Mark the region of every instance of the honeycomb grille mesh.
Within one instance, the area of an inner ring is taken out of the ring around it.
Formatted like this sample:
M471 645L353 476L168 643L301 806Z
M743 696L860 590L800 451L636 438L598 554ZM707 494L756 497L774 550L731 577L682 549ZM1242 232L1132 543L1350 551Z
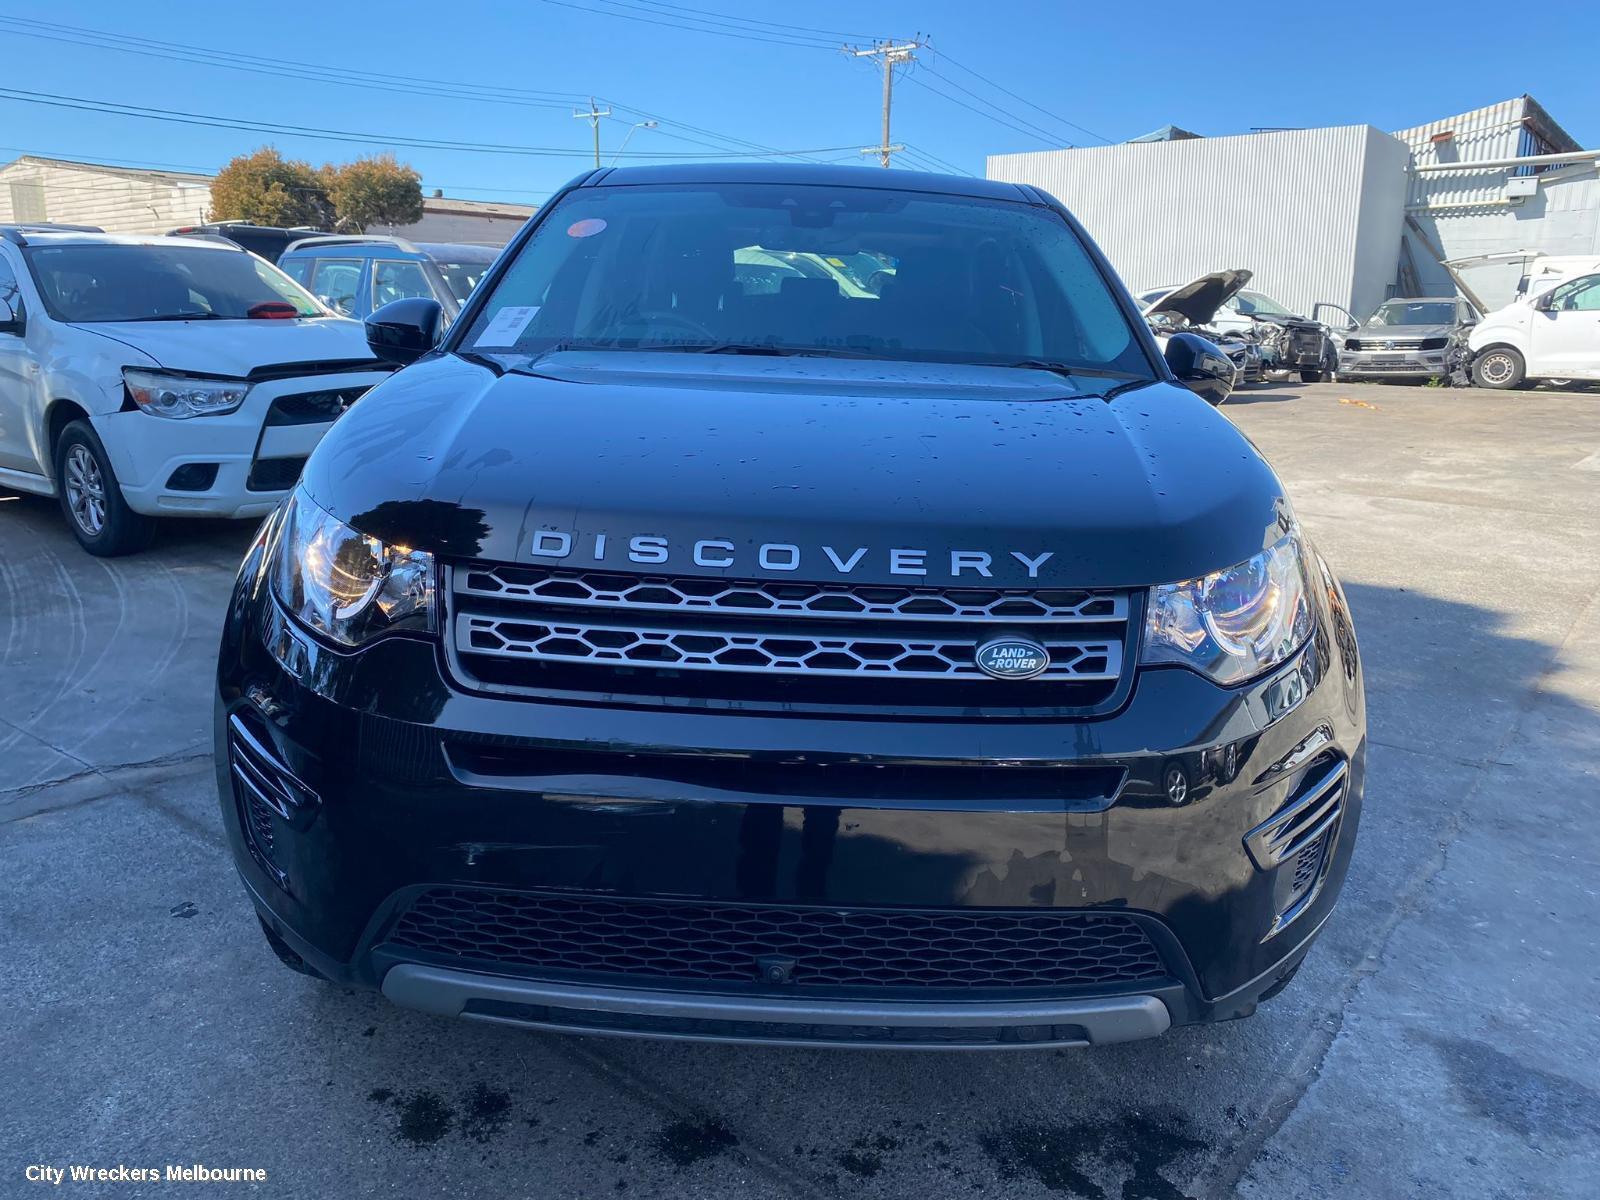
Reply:
M1081 683L1112 690L1123 673L1130 600L1127 593L1065 589L1022 590L795 583L654 576L495 565L461 565L451 570L452 646L470 676L493 677L496 671L556 667L590 670L606 667L818 678L846 677L995 683L975 662L979 646L998 635L1024 635L1045 649L1049 664L1037 680Z
M994 988L1101 985L1150 980L1167 974L1159 953L1141 926L1127 915L1073 910L858 910L648 901L440 887L423 892L402 914L389 937L390 943L450 958L518 968L635 977L740 983L761 982L765 965L781 961L788 982L796 986Z
M986 678L976 663L973 638L880 637L862 635L822 636L794 627L770 634L698 629L652 629L583 622L537 622L495 616L464 614L457 623L457 648L463 652L539 660L734 671L783 672L819 676L887 675L902 678ZM1120 675L1122 652L1120 639L1062 640L1046 637L1041 640L1051 660L1041 679L1114 680Z
M461 569L456 577L456 592L463 595L534 601L549 605L616 608L635 610L720 612L827 618L854 617L918 620L1085 622L1126 619L1127 601L1123 594L1075 589L1012 590L970 587L941 589L893 586L744 581L692 577L640 576L598 571L552 571L503 565Z

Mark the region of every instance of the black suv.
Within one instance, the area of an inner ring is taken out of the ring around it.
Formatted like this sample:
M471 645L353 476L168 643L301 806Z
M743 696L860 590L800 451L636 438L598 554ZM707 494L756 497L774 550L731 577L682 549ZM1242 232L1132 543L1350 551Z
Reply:
M1303 532L1275 474L1231 423L1178 381L1209 389L1232 369L1197 337L1174 335L1164 360L1102 256L1059 203L1033 187L858 168L725 165L593 171L542 208L441 337L438 304L418 297L389 304L367 323L374 349L409 366L362 398L315 449L298 490L262 528L239 573L220 653L216 762L226 831L270 944L289 966L440 1014L581 1032L811 1044L1014 1047L1108 1042L1157 1035L1173 1024L1244 1016L1291 978L1331 910L1351 857L1363 788L1366 718L1357 648L1341 587Z

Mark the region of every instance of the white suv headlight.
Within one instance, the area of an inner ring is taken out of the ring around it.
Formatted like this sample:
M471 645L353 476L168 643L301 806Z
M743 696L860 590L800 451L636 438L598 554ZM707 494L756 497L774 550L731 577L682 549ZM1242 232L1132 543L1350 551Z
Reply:
M207 415L218 415L233 412L242 404L252 385L244 380L209 380L125 367L123 373L129 396L141 410L151 415L175 419L184 419Z
M1240 684L1283 663L1303 645L1312 631L1313 619L1300 538L1293 532L1259 554L1239 564L1194 580L1151 588L1142 657L1145 664L1173 663L1187 666L1224 685Z
M397 545L389 545L345 525L313 503L302 490L294 492L283 511L271 575L276 596L294 617L315 631L347 646L358 646L378 636L399 630L432 631L434 618L435 566L432 554Z

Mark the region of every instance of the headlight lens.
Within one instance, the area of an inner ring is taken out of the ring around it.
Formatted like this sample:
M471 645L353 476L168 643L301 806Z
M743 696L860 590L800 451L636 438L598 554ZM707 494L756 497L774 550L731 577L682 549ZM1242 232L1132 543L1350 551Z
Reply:
M310 501L303 491L297 491L289 500L282 519L272 576L276 595L290 613L312 629L346 646L357 646L380 635L399 630L429 631L433 628L435 573L432 554L385 543L348 527Z
M205 380L163 373L127 368L123 373L128 392L136 405L147 414L175 419L186 419L198 416L225 414L236 410L243 402L251 387L249 383L238 380Z
M1291 533L1263 552L1240 564L1194 580L1151 588L1142 661L1148 664L1176 663L1199 671L1226 686L1244 682L1284 662L1302 646L1311 633L1313 621L1299 535Z

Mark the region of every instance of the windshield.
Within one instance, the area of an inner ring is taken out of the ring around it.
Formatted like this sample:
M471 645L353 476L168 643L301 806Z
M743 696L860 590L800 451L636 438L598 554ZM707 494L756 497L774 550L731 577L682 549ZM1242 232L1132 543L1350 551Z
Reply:
M492 264L492 258L481 261L452 261L435 259L434 263L457 301L464 302L477 286Z
M1152 367L1109 287L1070 228L1056 213L1031 205L874 189L774 184L586 187L567 195L542 221L457 344L467 350L539 354L555 350L717 350L726 352L835 354L893 360L1009 365L1041 363L1152 379Z
M243 251L187 245L86 244L31 247L25 252L45 304L53 317L64 322L125 322L186 319L243 319L312 317L327 315L309 295L279 270Z
M1456 304L1452 301L1424 301L1420 302L1392 302L1381 305L1365 323L1369 326L1429 326L1454 324L1457 318Z
M1228 303L1230 307L1245 315L1288 316L1295 315L1268 296L1258 292L1242 290Z

